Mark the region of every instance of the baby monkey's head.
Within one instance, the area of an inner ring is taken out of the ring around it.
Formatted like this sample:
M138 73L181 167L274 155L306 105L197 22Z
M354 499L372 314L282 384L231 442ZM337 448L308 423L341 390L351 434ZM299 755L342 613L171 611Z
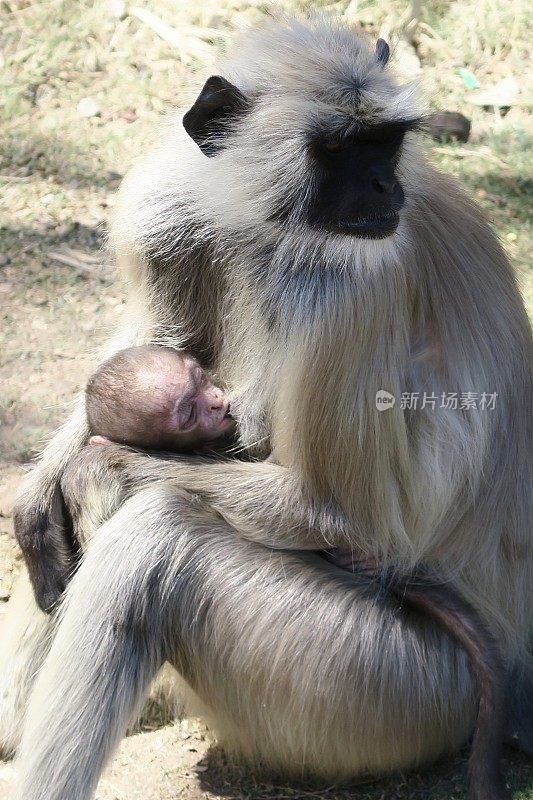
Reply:
M229 415L229 402L224 392L213 384L211 377L193 357L168 347L148 344L122 350L103 363L90 379L86 389L86 412L91 433L120 443L147 449L179 451L195 449L229 434L234 428L234 421Z

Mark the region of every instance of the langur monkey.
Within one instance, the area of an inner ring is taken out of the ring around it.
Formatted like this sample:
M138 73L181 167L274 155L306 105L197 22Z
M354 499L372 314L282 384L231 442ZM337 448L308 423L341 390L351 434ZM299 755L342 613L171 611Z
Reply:
M355 552L403 575L423 566L472 605L499 647L512 680L507 731L523 749L533 752L532 671L528 650L533 614L533 552L531 534L531 334L512 270L484 218L456 184L430 167L419 145L420 117L413 88L397 84L389 74L385 43L372 50L352 31L334 23L289 21L249 33L222 74L208 79L195 102L157 150L135 168L123 184L113 232L119 266L131 290L135 321L129 343L162 342L192 353L229 388L242 443L258 461L205 462L178 455L171 464L147 458L145 482L97 532L68 587L54 640L29 699L22 738L20 799L29 800L87 800L160 664L170 660L201 700L207 718L228 750L289 776L313 774L329 781L414 767L455 749L467 740L477 707L466 655L432 619L398 610L398 604L364 576L342 571L315 552L331 548ZM22 491L15 524L41 608L53 606L71 569L58 487L67 463L88 438L82 407L52 443ZM394 407L380 412L374 401L380 390L399 398ZM475 800L501 800L498 785L474 794ZM497 398L492 410L471 407L487 392ZM417 409L398 402L403 392L421 398ZM272 450L275 464L260 460Z

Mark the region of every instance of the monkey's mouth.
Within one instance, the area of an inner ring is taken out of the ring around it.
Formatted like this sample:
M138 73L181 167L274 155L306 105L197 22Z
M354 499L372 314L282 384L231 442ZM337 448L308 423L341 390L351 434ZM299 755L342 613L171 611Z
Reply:
M385 238L395 232L398 226L400 217L398 211L390 211L384 214L362 217L356 220L340 221L339 226L343 232L350 234L359 238L378 239Z
M235 425L235 419L231 412L230 404L228 403L227 407L223 415L220 420L219 424L219 428L223 430L228 430Z

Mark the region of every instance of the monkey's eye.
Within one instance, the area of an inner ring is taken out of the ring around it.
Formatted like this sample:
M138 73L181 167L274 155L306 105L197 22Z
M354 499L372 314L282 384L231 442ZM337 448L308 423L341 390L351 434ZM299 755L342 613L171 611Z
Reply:
M326 152L331 154L340 152L347 149L349 145L349 142L339 137L332 137L321 142L321 146Z
M179 423L181 428L185 429L189 427L194 423L195 419L195 406L194 402L189 402L182 405L179 410Z

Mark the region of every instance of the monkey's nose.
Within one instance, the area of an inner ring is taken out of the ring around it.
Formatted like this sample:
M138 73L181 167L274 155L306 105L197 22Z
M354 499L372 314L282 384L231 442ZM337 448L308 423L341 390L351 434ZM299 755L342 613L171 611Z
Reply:
M396 179L392 177L390 178L378 178L374 177L371 181L371 186L377 193L382 194L392 194L398 186Z
M210 405L212 410L218 410L224 406L227 402L222 391L219 388L213 391Z

